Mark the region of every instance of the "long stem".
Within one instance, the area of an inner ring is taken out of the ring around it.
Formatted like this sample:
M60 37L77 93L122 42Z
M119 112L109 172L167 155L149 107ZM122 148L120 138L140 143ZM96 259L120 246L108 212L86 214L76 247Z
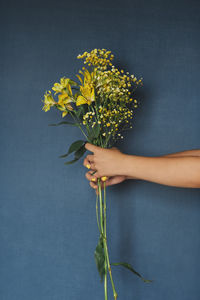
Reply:
M110 265L108 252L107 243L108 242L104 241L104 246L106 257L108 268L109 273L112 286L114 299L117 300L117 296L118 296L116 291L115 288L112 276L111 267Z
M105 181L104 184L104 207L103 205L104 209L104 223L103 221L104 227L104 232L105 242L107 239L106 224L106 196ZM105 296L105 300L107 300L107 262L105 258L105 271L104 284Z
M106 240L105 223L105 217L103 211L102 195L101 190L101 180L102 179L98 178L98 190L99 198L100 214L100 223L101 231L103 234L103 245L105 241ZM104 269L105 267L104 282L104 290L105 300L109 299L108 298L107 293L107 262L106 257L105 255ZM105 207L104 210L105 212ZM104 248L105 250L105 245Z
M102 179L98 178L98 190L99 194L100 210L100 220L101 228L104 234L103 238L103 242L105 254L105 275L107 278L107 268L108 269L110 277L112 287L113 291L114 300L117 300L117 296L118 296L116 292L112 276L111 268L109 258L107 243L106 230L106 195L105 190L106 192L105 182L104 185L104 215L103 212L102 198L101 185L101 180ZM107 279L106 277L106 280L104 276L104 281L105 299L107 299Z
M100 224L99 219L98 204L98 195L97 193L96 200L96 214L97 224L99 231L100 234L103 238L104 236L104 232L103 232L101 227Z

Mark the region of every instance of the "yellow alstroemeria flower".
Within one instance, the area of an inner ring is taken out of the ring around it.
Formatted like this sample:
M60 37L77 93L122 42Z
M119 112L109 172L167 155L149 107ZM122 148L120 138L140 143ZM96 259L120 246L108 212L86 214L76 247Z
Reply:
M73 108L70 103L74 101L72 99L67 93L63 93L58 95L58 102L57 104L59 105L58 109L62 111L63 111L62 116L63 117L67 115L69 109L71 112L73 109Z
M50 108L56 104L56 103L51 93L51 91L49 91L45 93L43 103L44 101L44 105L42 109L46 112L49 110L50 110Z
M80 81L81 83L81 85L93 84L93 80L94 80L96 75L96 71L91 72L91 73L86 69L84 67L84 72L80 70L79 73L81 73L83 75L83 79L79 76L81 75L76 75Z
M93 72L90 73L87 69L85 69L84 76L84 85L89 84L91 83L93 75Z
M55 83L53 87L52 86L52 90L56 91L55 92L55 94L60 93L64 92L62 91L66 89L67 89L67 91L72 97L72 92L71 87L69 83L70 79L68 78L67 78L64 77L60 79L60 83Z
M86 104L90 105L92 101L95 101L95 91L93 86L88 84L87 85L81 86L80 87L80 91L82 95L80 95L77 97L76 106L83 105L81 104Z
M77 76L79 79L82 85L80 85L80 89L81 95L80 94L77 98L76 105L78 106L83 104L87 104L90 105L92 101L95 101L95 92L93 84L93 81L95 76L95 72L91 72L91 73L86 69L84 67L84 74L82 71L78 71L83 75L84 78L82 79L78 74Z

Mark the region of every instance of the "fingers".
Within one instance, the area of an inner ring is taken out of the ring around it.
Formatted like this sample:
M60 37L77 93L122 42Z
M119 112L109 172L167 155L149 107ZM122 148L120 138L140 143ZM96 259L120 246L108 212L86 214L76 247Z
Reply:
M98 189L97 183L96 185L94 182L90 181L90 186L95 189Z
M83 165L89 169L95 170L94 157L93 155L88 155L84 160Z
M102 178L101 176L101 187L103 190L104 186L104 182L106 185L107 186L109 186L118 184L124 181L127 178L124 176L114 176L112 177L106 177L106 181L103 176ZM86 177L90 182L90 186L95 189L98 189L97 178L95 178L94 174L93 176L91 171L90 171L86 173Z
M108 186L118 184L124 181L125 179L125 177L123 176L113 176L115 177L111 177L107 180L106 185Z
M90 182L90 186L94 189L95 189L97 194L98 194L98 187L97 183L95 183L91 181ZM104 185L102 181L101 183L101 189L105 188L104 187Z
M99 147L89 143L86 143L85 146L86 149L94 153L100 149L102 147Z
M91 174L94 172L90 171L85 174L86 178L90 181L95 182L97 181L97 178L93 175Z
M85 175L85 176L90 182L90 186L95 189L98 189L98 185L97 181L99 177L97 173L97 176L95 172L94 176L92 173L93 173L92 171L88 171ZM109 183L109 179L108 178L104 176L105 177L101 177L101 188L105 187L104 186L104 182L106 182L106 187L107 185L111 185L112 184L107 184L107 180Z
M97 182L93 182L96 181L96 178L94 177L88 172L87 174L86 172L86 177L89 181L90 179L90 183L89 183L92 188L95 189L96 194L98 195L98 187ZM94 181L91 180L95 179L94 180Z
M90 163L93 163L94 161L94 155L87 155L87 158Z

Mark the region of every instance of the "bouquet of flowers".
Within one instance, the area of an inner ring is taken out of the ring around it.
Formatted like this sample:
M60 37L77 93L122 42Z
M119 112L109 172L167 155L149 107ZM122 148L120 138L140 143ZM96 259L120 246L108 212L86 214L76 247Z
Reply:
M103 148L112 148L116 141L123 138L122 131L132 128L132 121L134 117L134 112L138 105L135 95L135 89L142 85L142 78L138 79L134 76L115 67L112 62L114 58L113 54L105 49L95 49L90 52L85 52L77 56L78 59L83 59L84 63L87 67L83 66L76 76L78 80L78 82L69 78L61 77L60 82L53 85L52 90L47 91L44 96L43 102L44 104L43 109L46 113L52 106L62 112L63 121L57 124L51 124L52 126L63 125L68 125L77 126L81 131L84 138L73 142L69 148L67 153L59 157L65 158L73 153L75 157L71 160L64 163L67 164L72 164L81 158L85 152L85 143L87 142ZM106 227L107 223L106 216L106 182L107 178L105 176L97 179L98 185L98 190L96 197L96 211L97 223L99 231L99 240L94 254L97 267L102 282L104 278L104 290L105 300L108 300L107 283L107 277L109 272L113 293L114 299L117 300L117 294L112 276L111 265L120 265L128 269L139 277L145 282L151 282L151 280L146 280L126 262L116 263L110 263L108 249Z

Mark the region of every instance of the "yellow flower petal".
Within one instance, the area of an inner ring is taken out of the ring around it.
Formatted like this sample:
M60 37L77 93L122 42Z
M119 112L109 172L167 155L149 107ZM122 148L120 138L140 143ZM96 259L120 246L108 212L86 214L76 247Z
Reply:
M86 100L83 96L79 95L77 98L76 105L77 106L84 104L87 104L87 98Z
M95 101L95 91L93 87L91 94L91 101Z
M72 102L71 98L70 97L67 93L63 93L58 95L58 100L59 98L58 104L64 108L65 108L65 104L66 105L71 102Z
M72 96L72 90L70 84L68 84L67 87L68 90L70 95Z
M50 108L56 104L56 103L51 93L51 91L47 92L46 92L44 96L44 101L43 99L44 105L43 109L46 113L46 111L50 110Z
M58 98L61 103L63 100L68 98L69 97L68 94L64 93L60 94L59 93Z
M65 117L66 116L68 112L66 111L65 110L62 114L62 117Z
M78 75L76 75L80 81L83 86L83 81L81 77Z
M80 90L82 94L86 99L90 99L91 93L90 87L87 85L83 86L82 87L81 85Z

